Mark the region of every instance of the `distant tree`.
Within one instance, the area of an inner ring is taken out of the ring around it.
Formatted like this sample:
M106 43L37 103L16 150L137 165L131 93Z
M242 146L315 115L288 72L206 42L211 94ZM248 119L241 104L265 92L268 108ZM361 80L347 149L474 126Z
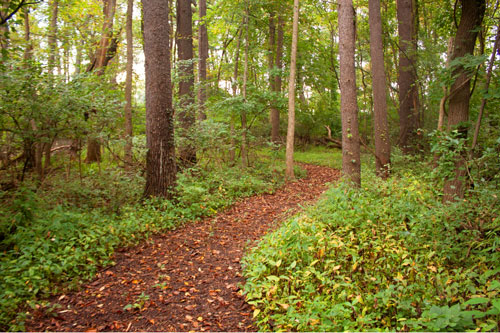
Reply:
M146 178L145 196L156 196L172 198L176 180L176 172L173 113L171 82L170 55L169 41L168 6L167 0L143 0L144 42L146 83L146 133L147 139Z
M294 0L292 42L290 66L290 73L288 91L288 110L289 108L286 148L286 177L289 179L294 179L294 165L293 161L295 130L295 92L296 70L297 59L298 37L299 11L299 0Z
M127 3L126 29L127 55L126 71L125 94L125 142L125 161L129 166L132 162L132 138L133 134L132 123L132 86L133 64L133 0L128 0Z
M389 176L390 164L390 141L388 124L387 119L387 101L384 59L382 39L382 24L380 10L380 0L369 0L370 45L372 71L374 115L374 131L375 143L376 165L376 171L377 175L384 179Z
M355 12L353 6L352 0L339 0L338 22L339 30L340 77L341 103L342 137L342 170L344 175L351 183L355 187L360 187L361 181L360 145L359 140L357 95L355 65Z
M451 61L458 60L468 55L472 55L474 50L478 34L484 15L486 5L484 0L460 0L461 6L461 16L460 23L457 30L452 54ZM464 64L460 64L454 70L452 75L456 78L451 87L450 91L448 121L448 128L452 130L458 130L458 133L461 138L466 138L468 130L466 122L469 118L470 84L473 73L465 68ZM463 152L457 152L457 156L455 162L455 176L451 179L446 180L444 186L444 201L451 201L464 196L464 178L466 175L465 157Z
M115 56L118 42L117 38L113 38L113 25L116 6L116 0L104 0L103 13L104 19L101 38L98 46L89 66L87 68L87 72L95 71L97 75L102 75L110 60ZM88 140L86 163L100 162L101 158L101 145L98 139L90 137Z
M242 88L242 96L245 104L247 101L247 88L248 82L249 60L249 15L248 0L245 3L245 16L244 20L245 34L244 64L244 68ZM241 111L241 122L242 132L241 149L241 153L242 167L245 168L248 166L248 155L247 148L248 150L247 123L247 112L244 106Z

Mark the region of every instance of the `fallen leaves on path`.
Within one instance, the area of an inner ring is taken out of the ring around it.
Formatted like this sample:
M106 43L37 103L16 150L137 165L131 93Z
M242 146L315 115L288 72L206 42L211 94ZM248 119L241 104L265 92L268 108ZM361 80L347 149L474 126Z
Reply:
M114 331L256 331L252 318L252 307L247 304L238 287L244 280L241 275L240 260L246 248L266 233L288 214L315 200L326 189L325 184L337 180L340 174L338 170L312 165L304 165L309 177L285 185L273 194L264 194L244 199L225 211L204 220L152 238L138 246L118 251L115 256L116 265L97 274L95 280L82 286L81 290L69 295L59 295L50 301L57 308L50 315L38 310L26 324L27 331L81 331L85 332Z

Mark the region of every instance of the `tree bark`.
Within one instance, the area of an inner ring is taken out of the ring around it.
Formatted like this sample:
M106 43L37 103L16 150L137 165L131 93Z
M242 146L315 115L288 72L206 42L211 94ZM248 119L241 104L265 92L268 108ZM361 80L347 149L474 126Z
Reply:
M244 71L243 78L242 93L245 104L247 101L247 89L248 73L249 51L249 21L248 2L246 2L245 9L245 38ZM247 149L248 145L247 138L247 127L246 110L243 106L241 113L242 140L241 145L241 151L242 167L245 168L248 166L248 162Z
M284 27L284 22L283 17L281 13L278 14L277 33L276 48L275 69L281 71L282 69L282 57L283 49ZM276 145L280 144L279 128L280 124L280 112L278 108L273 104L271 108L271 141ZM275 92L277 96L281 94L282 80L281 75L277 73L274 77L274 83L273 87Z
M369 14L370 36L370 49L372 68L372 79L374 110L374 131L375 143L376 165L376 174L385 180L389 176L390 168L390 143L389 130L387 118L387 101L384 60L382 37L382 26L380 8L380 0L369 0Z
M275 13L273 8L269 14L269 28L268 53L268 60L269 82L269 88L271 93L275 93L276 89L275 75L272 74L275 67L275 60L276 38L276 28ZM279 133L280 132L276 133L276 124L274 120L277 109L273 101L271 101L269 119L271 127L271 142L277 144ZM278 115L279 118L279 112Z
M48 69L50 76L54 75L54 69L56 66L56 62L60 61L58 60L57 38L57 32L58 28L57 24L58 18L58 14L59 0L52 0L50 4L50 12L51 10L50 18L50 22L48 36L49 55L48 58Z
M440 102L440 106L438 118L438 124L437 128L438 132L443 130L444 121L446 110L446 102L448 98L448 88L445 86L442 87L443 92L443 96ZM450 66L449 65L452 50L453 46L453 39L451 36L448 41L447 59L446 63L446 67Z
M178 67L180 80L179 83L179 90L180 108L176 113L185 135L189 136L195 121L194 98L194 76L193 53L193 43L192 20L191 0L177 0L177 29L176 33L178 52ZM196 148L190 143L188 143L180 148L179 154L181 163L185 166L191 166L196 164Z
M340 79L341 99L342 139L342 170L344 175L353 187L360 188L361 178L360 150L358 122L357 88L356 85L355 60L354 56L355 50L355 12L353 6L352 0L339 0L338 24L339 30Z
M237 93L238 81L239 61L241 38L243 30L240 29L238 34L236 48L235 61L233 78L232 89L233 93L233 97L236 97ZM231 137L230 141L231 149L229 153L229 157L231 164L234 164L235 160L236 145L235 140L235 120L233 115L231 115L230 124L230 133Z
M132 164L132 139L133 135L132 120L132 86L133 64L133 6L134 0L128 0L127 3L126 25L127 59L126 70L125 93L125 101L126 101L124 113L125 113L125 136L124 159L127 167Z
M294 163L293 159L294 149L295 115L295 92L297 59L299 12L299 0L294 0L293 15L292 45L291 49L290 72L288 91L288 122L286 146L286 177L289 179L294 179Z
M198 119L202 121L207 118L206 113L205 106L207 98L207 67L208 51L209 47L206 20L205 22L207 9L206 0L199 0L199 15L200 19L199 32L199 43L198 47L199 55L199 61L198 76L199 80L198 101L199 108L198 115Z
M419 125L418 109L416 107L418 104L418 93L416 83L416 44L415 11L415 0L397 0L397 12L399 40L399 75L398 79L399 93L399 116L400 128L399 143L404 153L407 154L413 151L412 147L415 143L416 135L416 130Z
M454 46L452 54L451 61L473 53L478 33L478 29L481 25L485 10L485 0L461 0L462 11L462 16L456 34ZM469 112L470 90L470 81L472 73L468 71L462 66L458 66L453 72L453 76L457 78L452 85L450 91L448 123L449 130L458 130L460 138L466 138L468 129L464 122L468 122ZM454 178L445 180L443 201L453 201L464 196L464 178L466 174L465 156L465 152L456 152L457 156L455 162L455 174Z
M500 40L500 26L497 26L497 33L494 44L487 71L485 86L485 93L488 93L491 79L494 62L496 57L496 53L499 48ZM484 96L481 101L481 104L476 123L475 128L472 145L471 146L471 154L476 146L479 134L479 131L483 115L487 100Z
M147 141L146 174L146 183L144 197L156 196L170 198L174 197L174 190L176 179L176 173L174 133L171 81L168 12L167 0L143 0L144 26L144 42L146 85L146 129Z

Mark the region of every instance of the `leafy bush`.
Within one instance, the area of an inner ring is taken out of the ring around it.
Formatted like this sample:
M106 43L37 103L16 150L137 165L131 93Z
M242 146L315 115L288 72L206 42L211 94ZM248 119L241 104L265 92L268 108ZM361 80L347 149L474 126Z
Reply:
M477 204L481 202L492 203L497 197L487 190L479 197L447 206L441 204L432 183L409 172L386 182L380 181L372 174L365 175L363 191L353 190L342 184L329 190L318 205L287 221L281 228L265 237L256 249L250 252L244 259L244 274L248 280L244 288L248 302L255 306L254 316L261 330L337 331L354 330L417 330L434 331L479 329L484 330L498 330L500 278L499 236L500 222L498 205Z

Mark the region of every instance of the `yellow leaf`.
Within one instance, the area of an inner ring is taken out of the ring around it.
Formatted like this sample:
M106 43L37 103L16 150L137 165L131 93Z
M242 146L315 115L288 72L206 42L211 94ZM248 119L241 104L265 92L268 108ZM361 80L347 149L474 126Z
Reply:
M255 309L253 313L253 316L254 318L257 317L260 312L260 309Z
M288 304L282 303L278 304L285 310L286 310L291 306Z

